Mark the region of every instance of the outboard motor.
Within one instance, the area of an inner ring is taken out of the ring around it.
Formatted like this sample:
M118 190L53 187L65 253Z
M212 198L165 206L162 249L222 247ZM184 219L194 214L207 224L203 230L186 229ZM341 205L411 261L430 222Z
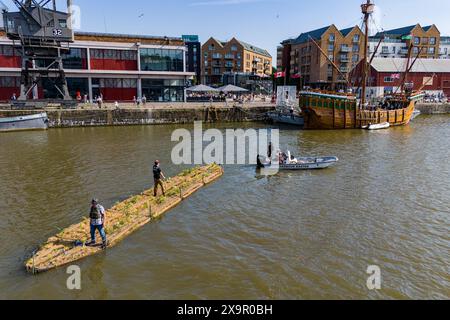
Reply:
M265 167L263 163L261 161L261 156L259 155L257 155L257 168L260 169Z

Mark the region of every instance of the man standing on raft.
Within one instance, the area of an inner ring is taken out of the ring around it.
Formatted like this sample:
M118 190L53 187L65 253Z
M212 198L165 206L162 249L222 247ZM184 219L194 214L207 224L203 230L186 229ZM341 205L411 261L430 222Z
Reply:
M96 243L95 234L97 229L101 236L102 240L102 244L101 248L104 249L107 247L107 241L105 229L106 220L105 211L104 207L99 204L97 199L93 199L91 203L90 216L90 225L91 241L85 244L88 246L94 246Z
M154 166L153 166L154 186L154 197L156 197L158 192L158 186L160 186L161 187L163 196L165 196L165 192L164 187L162 180L163 178L164 180L166 179L161 169L159 160L156 160Z

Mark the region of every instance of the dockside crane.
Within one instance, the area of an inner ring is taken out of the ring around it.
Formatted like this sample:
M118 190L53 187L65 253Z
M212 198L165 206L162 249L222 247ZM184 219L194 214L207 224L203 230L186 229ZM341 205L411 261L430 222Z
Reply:
M50 80L63 104L69 106L72 102L68 88L67 81L63 67L62 54L70 52L69 46L74 40L74 33L72 28L71 17L72 0L67 0L67 12L57 10L56 0L12 0L20 11L13 12L3 11L4 27L8 38L13 41L15 49L20 53L22 59L21 70L21 80L20 95L17 103L22 104L33 96L36 98L38 84L42 84L44 78Z

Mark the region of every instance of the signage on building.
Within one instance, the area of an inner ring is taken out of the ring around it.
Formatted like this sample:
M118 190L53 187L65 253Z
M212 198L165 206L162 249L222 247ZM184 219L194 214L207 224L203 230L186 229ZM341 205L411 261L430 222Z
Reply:
M182 35L182 39L186 42L199 42L199 36L197 35Z

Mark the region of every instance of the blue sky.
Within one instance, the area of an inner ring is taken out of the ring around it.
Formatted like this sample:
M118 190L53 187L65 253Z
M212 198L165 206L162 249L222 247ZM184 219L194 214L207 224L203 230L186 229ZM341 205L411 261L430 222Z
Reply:
M82 19L81 30L87 31L176 36L184 34L198 34L203 42L211 36L224 40L230 39L234 36L242 40L266 49L275 57L277 44L284 39L297 36L302 32L334 23L341 28L346 28L361 22L360 4L363 0L199 0L130 0L121 2L117 0L73 0L76 5L80 6ZM450 0L374 0L379 7L379 12L376 17L378 29L387 29L420 23L424 25L435 23L443 35L450 35ZM11 0L2 0L7 5L13 8Z

